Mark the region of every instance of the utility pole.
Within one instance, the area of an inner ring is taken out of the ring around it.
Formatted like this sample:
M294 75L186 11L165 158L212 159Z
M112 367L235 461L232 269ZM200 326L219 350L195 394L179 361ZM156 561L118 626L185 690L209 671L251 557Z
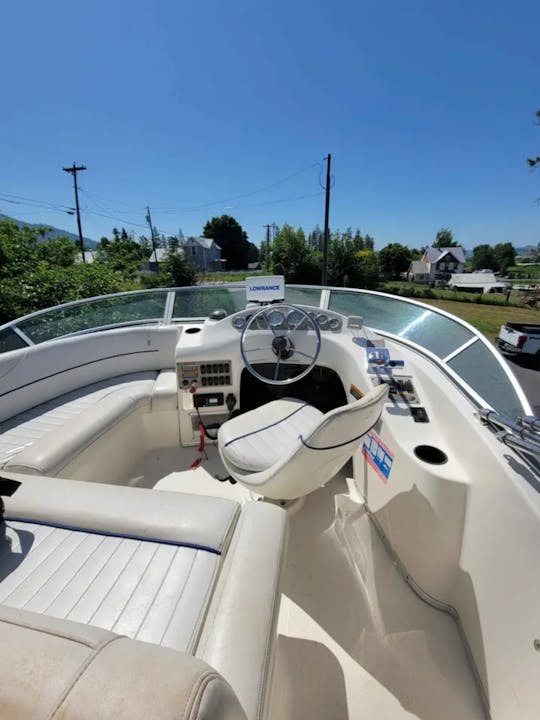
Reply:
M327 260L329 236L329 221L330 199L331 169L331 155L330 152L326 158L327 163L327 167L325 191L325 211L324 228L323 251L322 282L323 286L327 285Z
M87 169L85 165L77 166L74 161L72 167L64 168L62 170L73 175L74 183L75 200L76 208L78 230L81 254L83 263L85 262L84 245L81 224L79 202L78 195L77 172L86 170Z
M266 230L266 255L265 260L266 270L270 269L269 263L270 257L270 228L274 226L271 224L267 224L262 226L267 229Z
M156 264L156 270L159 274L159 266L155 241L154 232L154 228L153 228L149 206L147 206L147 211L146 220L149 226L151 234L151 241L154 255Z

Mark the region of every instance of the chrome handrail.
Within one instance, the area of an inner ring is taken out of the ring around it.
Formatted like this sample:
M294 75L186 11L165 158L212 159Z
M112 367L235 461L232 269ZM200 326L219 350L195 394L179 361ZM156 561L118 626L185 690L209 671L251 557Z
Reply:
M496 436L503 442L510 446L520 450L529 454L536 458L540 457L540 419L532 416L520 416L514 421L490 409L484 408L479 410L479 418L485 424L497 429Z

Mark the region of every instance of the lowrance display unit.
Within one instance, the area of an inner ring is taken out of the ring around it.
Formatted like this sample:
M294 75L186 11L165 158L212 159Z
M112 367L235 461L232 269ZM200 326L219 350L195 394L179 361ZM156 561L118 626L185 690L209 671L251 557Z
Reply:
M248 302L268 302L283 301L285 297L285 287L284 276L256 276L254 277L246 278L246 298Z

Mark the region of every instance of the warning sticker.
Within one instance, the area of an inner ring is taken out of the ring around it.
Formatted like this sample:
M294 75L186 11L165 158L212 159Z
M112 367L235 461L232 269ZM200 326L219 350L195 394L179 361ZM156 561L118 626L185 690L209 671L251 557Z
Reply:
M370 431L367 435L363 443L362 452L367 461L384 483L386 484L391 471L394 457L394 453L387 447L374 431Z

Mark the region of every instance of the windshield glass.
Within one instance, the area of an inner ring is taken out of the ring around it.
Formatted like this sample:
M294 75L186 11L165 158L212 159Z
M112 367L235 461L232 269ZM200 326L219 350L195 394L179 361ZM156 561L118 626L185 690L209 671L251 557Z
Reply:
M412 341L426 348L442 359L469 340L474 337L473 333L455 321L432 310L396 298L364 293L360 294L348 292L332 290L329 308L343 314L361 316L367 326L394 334Z

